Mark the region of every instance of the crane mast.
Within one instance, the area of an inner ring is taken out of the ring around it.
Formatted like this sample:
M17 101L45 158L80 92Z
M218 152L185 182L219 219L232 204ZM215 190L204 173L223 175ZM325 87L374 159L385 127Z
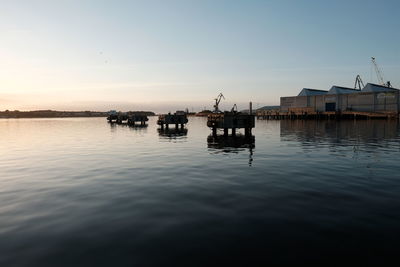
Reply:
M222 98L225 99L225 98L221 92L217 97L218 98L215 98L214 112L216 113L220 113L221 111L219 109L219 104Z

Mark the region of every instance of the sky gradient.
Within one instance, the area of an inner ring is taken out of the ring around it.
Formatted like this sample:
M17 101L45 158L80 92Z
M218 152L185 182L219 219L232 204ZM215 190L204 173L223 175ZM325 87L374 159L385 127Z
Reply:
M249 100L254 102L256 107L279 104L279 96L296 95L302 87L328 89L333 85L353 86L356 75L360 74L365 82L377 82L376 76L371 67L370 57L375 56L386 77L395 87L400 88L400 20L398 16L400 9L400 1L220 1L84 1L0 1L0 110L12 109L105 110L113 109L130 110L144 109L159 112L187 108L197 111L204 107L211 108L213 99L222 91L226 98L222 107L228 109L235 103L244 108Z

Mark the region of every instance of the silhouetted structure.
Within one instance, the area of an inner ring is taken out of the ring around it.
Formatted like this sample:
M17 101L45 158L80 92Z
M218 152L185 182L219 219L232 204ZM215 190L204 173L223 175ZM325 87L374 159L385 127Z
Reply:
M164 125L166 129L169 129L169 124L174 124L176 129L178 129L180 124L180 126L183 130L185 124L189 122L188 121L186 113L183 111L178 111L173 114L169 113L167 114L159 115L159 117L157 121L157 124L161 126L161 129L164 129Z
M220 112L216 112L212 114L208 115L207 122L207 126L212 128L212 133L215 137L217 134L217 129L224 129L224 135L228 137L228 131L230 128L232 132L232 136L236 136L236 129L245 128L245 136L251 136L251 132L255 125L255 117L252 113L252 103L250 102L249 114L242 113L234 109L237 108L235 104L231 111Z
M126 113L113 111L110 111L108 116L107 119L110 123L117 122L115 123L121 124L125 122L129 125L135 126L138 121L140 126L144 126L148 120L147 114L130 112Z

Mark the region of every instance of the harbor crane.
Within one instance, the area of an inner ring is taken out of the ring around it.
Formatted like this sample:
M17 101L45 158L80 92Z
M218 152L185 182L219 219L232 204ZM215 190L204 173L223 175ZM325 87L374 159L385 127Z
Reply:
M371 57L371 60L373 65L375 69L376 74L378 79L378 81L380 84L380 85L391 88L392 87L390 81L385 82L384 79L383 74L381 70L378 66L376 62L375 57Z
M362 89L364 86L364 84L362 80L360 75L357 75L356 78L354 86L354 89L357 89L358 86L358 90L362 90Z
M222 98L225 100L225 98L221 92L217 97L216 99L215 97L214 113L220 113L221 111L219 109L219 104Z

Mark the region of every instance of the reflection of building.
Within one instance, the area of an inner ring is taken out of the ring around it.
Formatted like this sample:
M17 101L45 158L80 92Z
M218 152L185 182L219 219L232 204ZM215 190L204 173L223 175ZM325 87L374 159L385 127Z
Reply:
M328 91L304 88L299 94L298 96L288 97L281 97L281 112L329 112L334 111L377 112L389 112L398 113L400 109L399 93L399 89L391 88L380 85L368 83L362 90L358 90L344 87L334 86Z
M323 143L335 143L335 144L347 142L366 142L364 143L379 142L385 140L393 140L397 138L400 131L400 129L398 121L392 120L360 120L356 122L347 120L339 120L341 121L331 120L281 120L280 123L281 132L280 136L283 141L295 141L314 144Z

